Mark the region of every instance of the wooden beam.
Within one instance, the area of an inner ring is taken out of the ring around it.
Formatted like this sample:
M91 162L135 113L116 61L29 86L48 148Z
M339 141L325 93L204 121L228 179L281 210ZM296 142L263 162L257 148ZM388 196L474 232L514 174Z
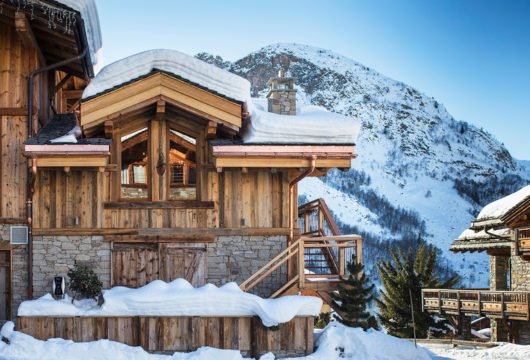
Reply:
M165 242L188 243L213 243L215 239L215 235L193 234L173 234L169 235L105 235L105 241L120 242L142 242L142 243L147 241L152 242Z
M289 235L289 228L160 228L156 229L116 228L76 228L33 228L33 235L38 236L44 236L48 235L53 236L82 235L99 235L103 236L112 235L121 235L125 236L134 235L140 235L144 236L184 234L191 235L196 234L222 236L266 236L270 235L283 236ZM295 236L300 236L300 230L295 228ZM16 223L25 223L22 220Z
M25 13L20 11L15 13L15 24L16 30L19 36L26 47L35 49L37 53L38 58L41 65L45 65L46 61L44 56L38 44L34 34L32 30L28 19Z
M206 137L207 139L211 139L215 138L217 131L217 122L213 121L209 121L208 124L206 131Z
M0 116L27 116L28 114L28 108L26 107L2 107L4 108L0 108Z
M56 156L58 157L37 158L37 167L57 167L64 168L65 166L70 167L82 167L86 168L91 167L97 167L106 166L108 161L108 156L89 157L91 156L82 157Z
M166 109L166 102L162 100L158 100L156 106L156 113L165 113Z
M141 202L115 202L105 203L104 206L105 209L175 209L188 208L186 209L198 208L213 209L215 204L213 201L184 200L174 200L170 201Z
M231 157L227 158L214 158L214 164L215 168L232 167L240 168L238 167L267 168L306 168L310 166L311 160L306 158L277 158L272 156L267 158L263 157L255 158L242 157L238 158ZM316 166L319 167L331 168L351 166L351 159L344 159L338 158L324 159L318 158L316 161Z
M113 121L109 120L104 122L104 128L105 138L110 139L112 138L114 130L114 125Z

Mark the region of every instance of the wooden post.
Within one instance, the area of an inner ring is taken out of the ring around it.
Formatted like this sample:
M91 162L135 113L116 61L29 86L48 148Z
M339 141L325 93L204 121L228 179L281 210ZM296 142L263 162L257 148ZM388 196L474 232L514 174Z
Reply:
M505 318L504 301L504 292L501 292L501 316L503 320Z
M441 290L438 290L438 303L440 316L442 314L442 310L441 295Z
M458 316L461 316L461 296L460 291L457 291L457 308Z
M339 250L339 275L343 276L345 273L345 249L344 247L340 247Z
M298 269L299 281L300 287L302 287L305 281L305 274L304 253L304 240L302 237L299 241L298 252L299 257L298 258Z
M477 291L478 305L478 316L481 317L482 315L481 297L481 292L479 291Z

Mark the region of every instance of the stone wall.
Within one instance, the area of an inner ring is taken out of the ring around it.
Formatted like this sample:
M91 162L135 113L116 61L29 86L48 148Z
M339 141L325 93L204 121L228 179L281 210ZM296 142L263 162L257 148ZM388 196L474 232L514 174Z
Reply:
M87 266L95 272L103 283L103 288L110 288L110 243L104 241L103 236L34 236L33 241L33 275L34 295L35 299L51 291L52 281L54 276L62 276L66 277L67 272L77 264Z
M490 258L490 290L495 291L508 290L507 276L508 274L509 256L493 255Z
M518 328L519 344L524 345L530 345L530 321L519 321L517 322Z
M284 115L296 115L296 90L290 90L287 89L283 90L271 90L270 94L268 98L268 111L274 113Z
M511 291L530 291L530 260L523 260L522 256L515 255L515 248L512 248L511 265Z
M214 243L208 245L208 282L218 285L221 285L230 281L234 281L240 284L275 257L279 253L286 248L286 236L220 236L216 238ZM249 292L262 296L269 296L286 282L287 268L285 263Z

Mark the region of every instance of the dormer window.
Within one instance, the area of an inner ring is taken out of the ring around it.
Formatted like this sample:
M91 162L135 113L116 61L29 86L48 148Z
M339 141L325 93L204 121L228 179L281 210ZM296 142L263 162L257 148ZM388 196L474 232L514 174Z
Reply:
M168 125L162 125L166 135L162 136L152 127L161 125L148 123L141 127L121 135L120 140L121 151L120 178L120 200L149 200L153 201L168 200L195 200L197 196L197 171L196 156L197 143L196 138L187 134Z

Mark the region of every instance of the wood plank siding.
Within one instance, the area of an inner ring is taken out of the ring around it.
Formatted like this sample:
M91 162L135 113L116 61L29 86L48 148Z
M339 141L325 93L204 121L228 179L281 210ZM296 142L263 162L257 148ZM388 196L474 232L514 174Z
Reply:
M20 218L25 217L25 203L27 168L26 160L23 156L23 142L27 137L27 108L28 76L38 65L37 53L34 48L25 47L17 34L14 24L10 26L0 21L0 74L0 121L0 148L1 153L0 172L1 176L0 199L0 218ZM45 77L39 77L35 84L35 91L39 88L45 93L40 99L35 98L35 114L43 97L48 95L44 85ZM33 123L36 124L36 116Z
M40 169L37 174L34 199L34 229L56 229L61 228L88 229L191 228L201 229L224 228L288 228L288 189L289 173L285 171L272 172L268 169L256 169L243 173L240 169L226 170L219 174L213 169L203 170L200 175L200 201L137 202L110 202L109 189L111 185L110 173L103 173L89 169L64 171L63 169Z
M313 316L298 316L286 323L280 324L278 330L264 327L259 317L243 317L153 316L93 317L32 317L18 316L17 321L17 330L41 340L56 338L70 339L76 342L84 342L105 339L116 341L132 346L140 346L147 351L158 352L193 351L203 346L240 350L245 357L250 356L257 358L270 351L279 356L299 356L313 353Z

